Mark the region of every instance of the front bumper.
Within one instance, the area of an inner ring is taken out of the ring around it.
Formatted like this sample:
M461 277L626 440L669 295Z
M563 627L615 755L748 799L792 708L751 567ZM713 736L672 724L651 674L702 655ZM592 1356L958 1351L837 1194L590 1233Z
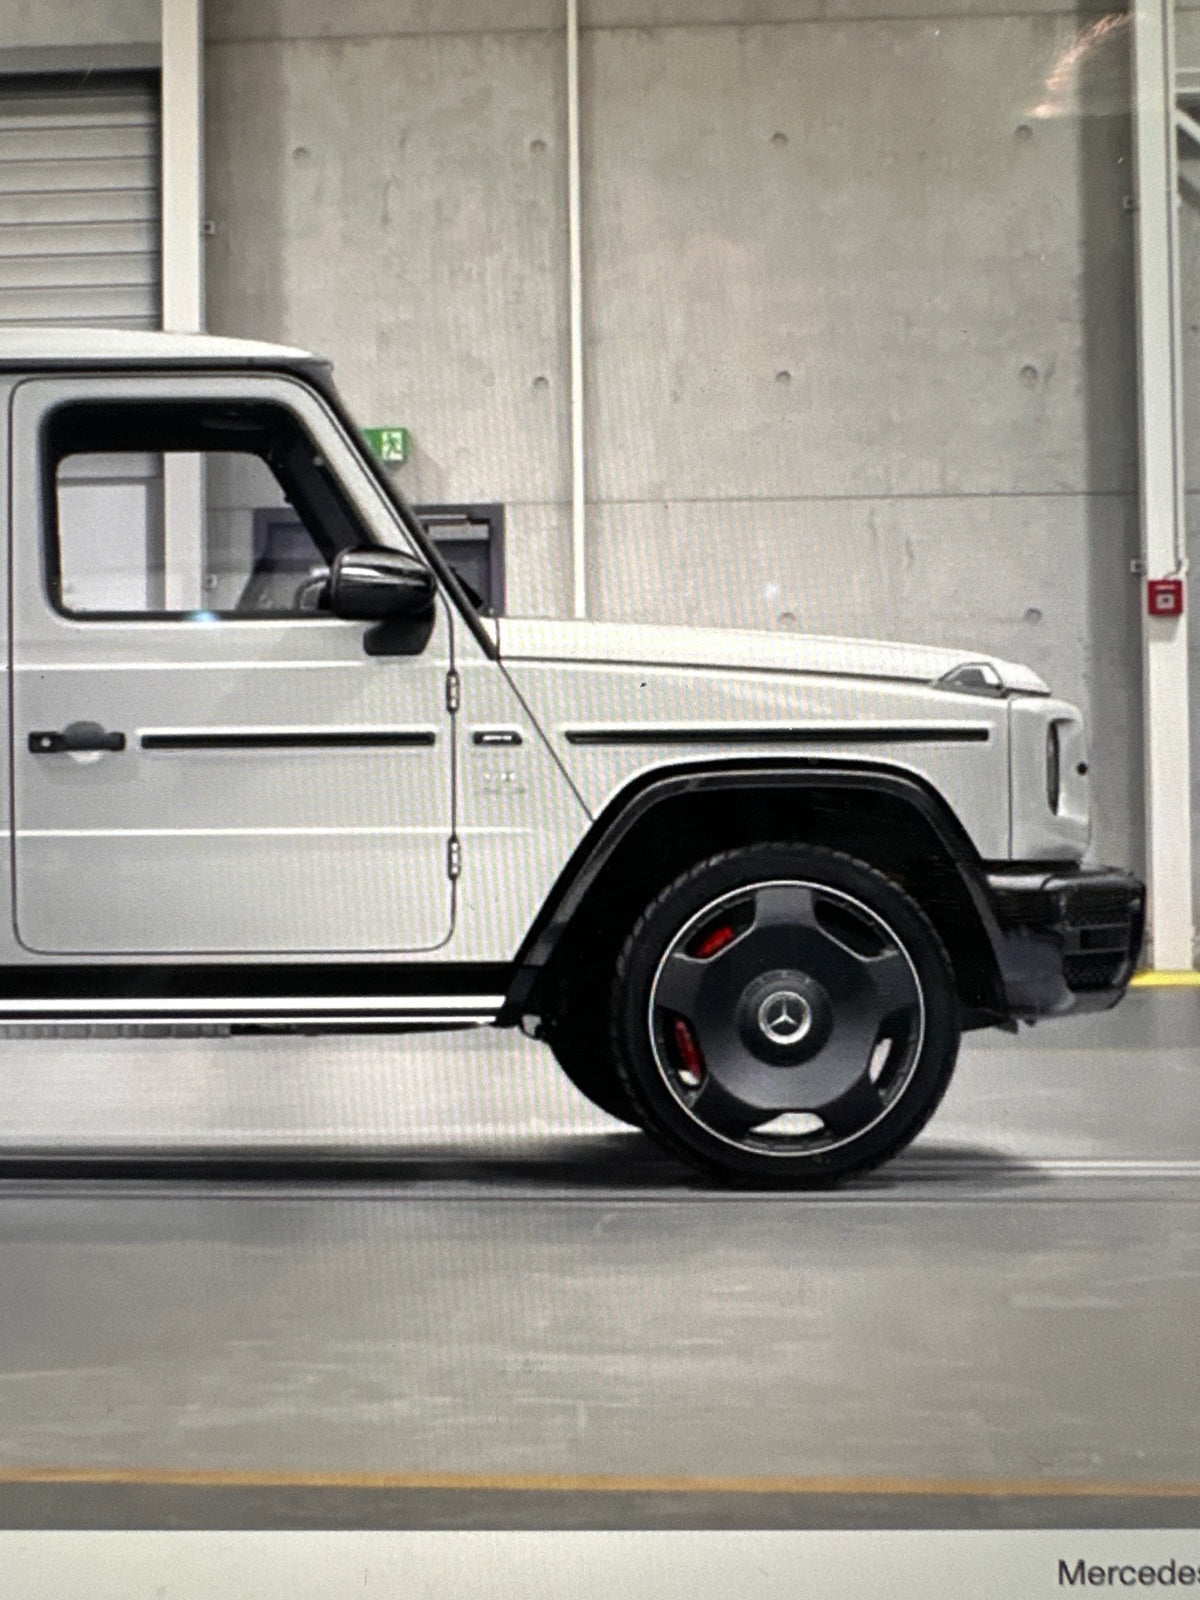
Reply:
M1026 864L988 871L987 886L995 919L994 944L1008 1015L1026 1020L1111 1008L1122 997L1134 972L1144 932L1145 890L1141 881L1128 873L1106 868L1049 869Z

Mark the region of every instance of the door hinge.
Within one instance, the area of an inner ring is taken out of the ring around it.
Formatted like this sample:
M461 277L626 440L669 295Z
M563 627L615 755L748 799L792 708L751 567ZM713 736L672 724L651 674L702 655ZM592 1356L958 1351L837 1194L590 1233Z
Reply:
M455 881L460 877L462 868L462 850L460 840L453 834L448 841L447 858L447 869L450 880Z
M461 703L461 681L460 676L455 669L451 668L447 673L446 682L446 709L451 714L458 713Z

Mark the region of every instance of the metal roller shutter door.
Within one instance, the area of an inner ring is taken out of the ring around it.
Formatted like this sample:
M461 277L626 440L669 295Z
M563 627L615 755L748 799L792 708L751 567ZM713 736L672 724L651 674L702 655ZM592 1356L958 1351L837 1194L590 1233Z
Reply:
M62 324L155 328L160 322L159 153L157 94L151 84L128 80L81 88L23 84L0 87L0 325Z

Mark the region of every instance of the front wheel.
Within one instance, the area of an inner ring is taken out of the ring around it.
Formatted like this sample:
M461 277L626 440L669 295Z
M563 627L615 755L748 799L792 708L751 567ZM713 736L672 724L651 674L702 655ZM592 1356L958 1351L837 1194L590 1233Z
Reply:
M695 1165L742 1183L796 1187L821 1185L880 1163L910 1142L931 1116L949 1083L959 1047L959 1013L953 974L939 937L917 904L890 880L862 862L824 848L772 843L733 850L691 868L653 901L630 934L620 955L613 1013L613 1043L623 1081L647 1131Z

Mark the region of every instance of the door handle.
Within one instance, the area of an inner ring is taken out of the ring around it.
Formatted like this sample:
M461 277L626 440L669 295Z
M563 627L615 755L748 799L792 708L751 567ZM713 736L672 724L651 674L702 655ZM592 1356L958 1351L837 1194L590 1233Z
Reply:
M124 732L106 730L98 724L89 722L75 722L60 731L34 731L28 735L28 747L31 753L44 754L109 751L116 752L123 751L127 745Z

